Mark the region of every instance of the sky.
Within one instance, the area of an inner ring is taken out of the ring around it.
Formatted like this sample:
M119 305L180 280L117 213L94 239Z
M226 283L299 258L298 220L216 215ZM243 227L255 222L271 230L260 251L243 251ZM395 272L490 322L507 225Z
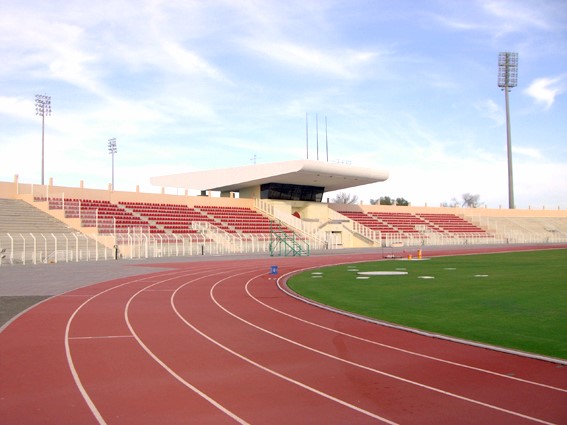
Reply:
M52 114L45 117L45 181L53 177L54 184L106 189L112 178L112 156L108 151L108 140L115 137L117 146L114 169L116 190L158 192L162 189L150 185L150 176L308 158L388 170L391 176L387 181L345 190L365 203L382 196L401 197L416 206L460 202L464 193L479 195L480 202L490 208L508 208L508 180L505 97L497 83L499 52L518 52L518 85L509 92L515 207L523 208L567 209L567 3L563 0L169 0L19 0L0 0L0 181L12 181L17 173L21 183L41 183L41 117L35 114L35 94L51 96Z

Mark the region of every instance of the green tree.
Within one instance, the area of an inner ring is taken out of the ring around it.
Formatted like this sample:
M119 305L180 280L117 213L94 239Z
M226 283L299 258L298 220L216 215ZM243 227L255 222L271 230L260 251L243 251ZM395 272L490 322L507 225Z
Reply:
M393 205L408 206L410 202L401 197L394 199L388 196L383 196L378 199L370 199L370 204L373 205Z

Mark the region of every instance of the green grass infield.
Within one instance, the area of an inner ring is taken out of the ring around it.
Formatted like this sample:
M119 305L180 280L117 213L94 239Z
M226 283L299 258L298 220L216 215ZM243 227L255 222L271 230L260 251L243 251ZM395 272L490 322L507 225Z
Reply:
M369 317L419 329L484 343L560 358L567 359L567 249L541 251L425 258L421 261L402 259L343 265L307 271L294 276L287 282L290 288L301 295L325 304ZM360 275L369 271L408 272L400 275Z

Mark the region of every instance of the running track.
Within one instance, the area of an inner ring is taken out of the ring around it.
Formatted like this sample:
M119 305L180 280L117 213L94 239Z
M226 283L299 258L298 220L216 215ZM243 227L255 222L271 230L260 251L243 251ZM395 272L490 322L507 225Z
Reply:
M42 303L13 321L0 335L0 424L212 424L235 423L268 424L358 424L373 423L396 424L512 424L567 423L567 367L555 364L405 332L334 313L294 299L279 289L275 278L269 274L271 264L279 265L280 277L297 270L328 264L376 259L367 255L333 256L167 264L164 271L113 280L71 291Z

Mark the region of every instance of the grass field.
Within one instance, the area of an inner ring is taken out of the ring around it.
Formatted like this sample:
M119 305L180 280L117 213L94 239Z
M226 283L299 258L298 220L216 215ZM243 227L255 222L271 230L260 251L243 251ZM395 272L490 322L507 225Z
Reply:
M298 293L322 303L370 317L415 328L510 348L567 359L567 249L541 251L446 257L436 257L423 261L391 260L329 267L305 272L291 278L288 282L289 287ZM358 273L366 271L407 271L407 275L385 276L371 276L363 281Z

